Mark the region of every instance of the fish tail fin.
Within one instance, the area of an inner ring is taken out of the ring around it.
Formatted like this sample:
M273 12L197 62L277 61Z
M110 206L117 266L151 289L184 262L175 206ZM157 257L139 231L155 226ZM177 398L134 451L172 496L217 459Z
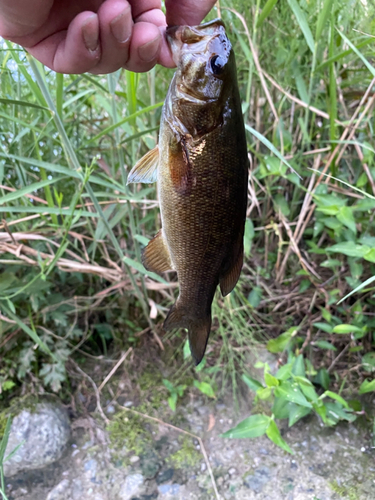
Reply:
M170 330L176 328L187 328L188 332L190 348L192 356L196 365L200 363L204 355L211 327L211 315L209 312L206 316L197 318L192 318L189 309L180 305L179 305L178 300L171 308L164 323L165 330Z

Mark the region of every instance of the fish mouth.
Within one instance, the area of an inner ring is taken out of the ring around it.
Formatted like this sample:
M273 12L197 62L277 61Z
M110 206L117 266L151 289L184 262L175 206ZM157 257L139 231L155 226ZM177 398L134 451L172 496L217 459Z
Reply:
M207 41L217 34L220 29L220 27L225 29L225 23L220 19L218 18L203 24L195 26L179 25L181 26L168 26L166 30L166 35L172 54L173 59L176 65L178 65L179 58L181 49L184 44L196 44L202 41L202 45L206 45Z

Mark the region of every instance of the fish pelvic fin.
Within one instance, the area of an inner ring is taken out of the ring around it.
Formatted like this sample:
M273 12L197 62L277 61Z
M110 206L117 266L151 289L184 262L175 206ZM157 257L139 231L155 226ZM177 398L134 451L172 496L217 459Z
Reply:
M151 241L148 244L144 250L142 256L142 262L146 270L154 272L158 274L166 271L173 270L173 266L167 244L163 236L162 230L161 229Z
M187 328L191 353L195 363L197 365L202 361L206 348L211 328L211 315L210 313L203 317L195 318L191 317L191 312L188 308L180 306L177 300L170 310L164 324L164 330L170 330L176 328Z
M152 183L156 182L157 178L157 174L159 162L159 146L157 146L144 155L134 166L128 175L127 184L139 182L140 183Z
M234 288L240 276L241 271L243 264L243 243L241 238L241 244L239 249L235 257L231 262L229 268L219 280L222 296L228 295Z

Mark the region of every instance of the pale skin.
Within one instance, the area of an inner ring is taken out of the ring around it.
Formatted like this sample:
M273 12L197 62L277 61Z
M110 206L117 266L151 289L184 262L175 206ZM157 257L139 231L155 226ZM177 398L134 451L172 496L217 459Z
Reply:
M0 0L0 36L21 45L38 60L56 72L77 74L87 72L98 74L110 73L122 67L137 72L149 71L157 63L167 67L175 66L165 39L164 34L167 25L178 25L183 24L198 25L215 4L215 0L165 0L167 16L161 11L161 0Z

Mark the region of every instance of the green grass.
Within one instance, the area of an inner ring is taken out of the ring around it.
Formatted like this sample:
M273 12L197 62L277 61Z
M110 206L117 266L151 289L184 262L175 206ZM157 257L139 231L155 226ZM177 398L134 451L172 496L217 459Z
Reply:
M375 202L374 109L372 82L375 41L374 7L358 0L227 1L221 2L222 14L235 49L251 164L245 265L239 285L228 299L215 298L213 328L204 368L195 373L183 355L183 334L164 336L165 353L157 352L171 368L175 387L191 376L224 392L229 383L236 394L242 373L248 373L254 342L264 342L298 326L298 334L290 350L305 355L306 368L325 368L331 389L352 394L370 374L363 367L363 358L374 351ZM0 396L4 401L22 388L40 384L66 396L73 389L66 363L70 356L81 362L87 358L118 357L121 350L132 345L142 357L151 341L159 350L160 325L176 295L173 276L148 276L140 263L140 250L161 226L154 185L126 185L127 175L135 161L156 144L161 108L173 71L158 67L150 73L137 75L124 71L107 76L56 75L31 59L15 44L3 43L0 52L0 213L0 296ZM337 325L352 324L355 333L337 334ZM151 318L150 305L155 304L157 316ZM154 334L136 335L147 328ZM354 293L338 305L339 300L356 289Z

